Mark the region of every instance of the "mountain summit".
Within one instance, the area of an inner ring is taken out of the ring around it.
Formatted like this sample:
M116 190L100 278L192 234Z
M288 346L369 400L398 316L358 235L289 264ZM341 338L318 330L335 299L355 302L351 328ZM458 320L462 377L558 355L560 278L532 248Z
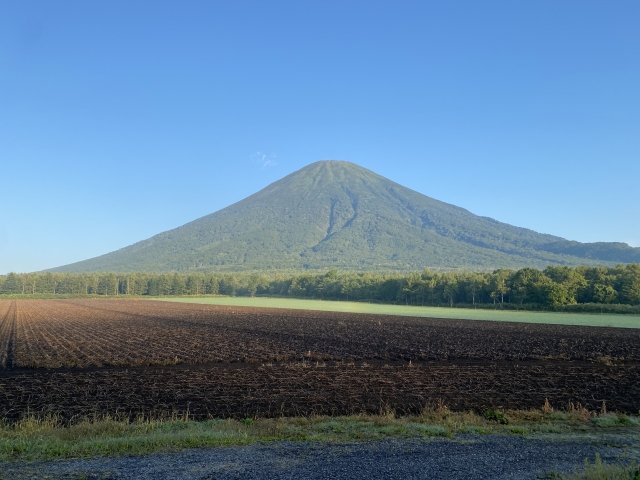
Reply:
M624 243L579 243L513 226L485 217L477 216L466 210L431 198L402 186L358 165L343 161L319 161L302 168L235 204L174 229L108 254L53 269L60 272L99 272L215 270L286 269L414 270L427 267L483 270L499 268L544 267L550 264L573 265L602 265L616 263L640 262L640 248L633 248Z

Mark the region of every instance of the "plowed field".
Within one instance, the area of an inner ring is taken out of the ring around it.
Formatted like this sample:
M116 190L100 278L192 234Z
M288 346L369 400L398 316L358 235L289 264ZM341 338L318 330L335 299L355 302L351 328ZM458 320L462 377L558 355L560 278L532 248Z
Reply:
M520 408L540 407L547 397L556 408L578 402L590 409L599 409L604 401L609 409L637 413L640 408L640 330L422 318L126 300L24 300L0 302L0 416L17 418L28 412L54 412L68 418L90 414L164 415L189 413L196 418L323 414L374 413L390 409L401 413L418 412L424 407L442 402L453 409Z

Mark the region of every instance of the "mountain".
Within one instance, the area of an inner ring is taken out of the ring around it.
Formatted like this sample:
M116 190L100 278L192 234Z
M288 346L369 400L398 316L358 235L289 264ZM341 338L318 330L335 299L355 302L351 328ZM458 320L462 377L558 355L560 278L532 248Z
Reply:
M356 164L342 161L320 161L307 166L271 184L262 190L228 207L174 229L105 255L53 269L59 272L137 271L234 270L273 269L417 270L427 267L447 269L462 268L485 270L500 268L545 267L550 264L571 265L604 265L640 262L640 250L623 243L579 243L513 226L485 217L477 216L462 208L436 200L402 186Z

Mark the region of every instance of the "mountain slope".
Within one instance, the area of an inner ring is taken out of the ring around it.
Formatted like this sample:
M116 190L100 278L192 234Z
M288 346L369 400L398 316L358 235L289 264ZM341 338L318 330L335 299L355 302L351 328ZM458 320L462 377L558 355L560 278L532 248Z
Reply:
M486 217L477 216L464 209L422 195L352 163L340 161L319 161L289 175L241 201L219 211L120 250L91 259L57 268L51 271L89 272L104 271L174 271L191 269L214 270L330 268L367 270L407 270L427 267L485 269L506 267L517 268L527 266L544 267L550 264L587 265L640 262L640 249L617 243L583 244L505 224Z

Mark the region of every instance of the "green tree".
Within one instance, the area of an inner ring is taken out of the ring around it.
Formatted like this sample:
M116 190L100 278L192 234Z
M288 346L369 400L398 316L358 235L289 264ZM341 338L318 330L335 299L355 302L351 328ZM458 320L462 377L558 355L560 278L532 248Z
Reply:
M544 304L551 306L557 306L566 305L571 303L571 295L566 286L552 282L548 284L544 285L543 289L544 295Z
M331 270L322 276L317 284L317 295L321 298L339 298L342 292L342 287L339 274L338 274L337 270Z
M444 291L443 292L446 299L447 299L450 306L453 307L458 290L459 285L457 279L454 277L448 279L444 287Z
M22 283L20 279L16 273L12 272L5 277L5 280L1 287L0 294L21 294L23 288Z
M206 279L204 283L205 293L205 294L216 295L220 293L219 286L219 280L212 276Z
M522 304L529 301L536 290L536 288L539 284L544 283L544 279L548 278L539 270L531 268L527 268L517 271L513 278L512 285L513 297Z
M56 288L57 282L55 277L51 272L46 272L39 277L36 282L36 293L53 294L56 292Z
M625 271L622 277L621 287L620 289L622 300L626 303L633 305L640 304L640 264L631 264L626 266Z
M549 267L544 270L544 274L553 280L555 283L560 284L565 288L567 296L567 303L577 303L577 298L581 290L586 289L588 284L584 276L576 269L564 266L560 266L556 267Z
M185 288L185 282L184 277L175 273L171 281L170 295L177 296L183 295Z
M231 275L222 278L219 283L219 293L223 295L235 296L239 286L238 280L235 275Z
M251 276L247 284L247 293L250 297L254 297L256 294L258 290L260 283L259 277L254 275L255 276Z
M399 293L400 298L399 299L400 301L404 300L407 304L409 298L417 297L422 290L423 282L419 273L412 272L405 276L404 283Z
M484 276L480 274L476 273L471 273L468 279L468 291L471 296L472 300L472 304L476 305L475 304L478 296L482 290L486 285L486 280Z
M616 300L618 296L618 292L611 286L599 284L595 284L593 288L593 299L598 303L606 303L604 304L612 303Z
M622 297L626 303L633 305L640 305L640 281L636 281L634 282L630 282L624 285L622 289Z
M494 303L497 299L502 305L504 302L504 296L509 293L510 289L509 284L510 278L514 272L507 270L501 269L494 272L492 276L490 285L491 291L491 297L494 298Z
M116 275L112 273L108 274L100 275L99 278L97 288L97 294L102 295L115 295L117 291L118 281Z
M422 278L424 283L424 289L428 292L432 306L435 302L435 294L437 286L440 282L441 276L440 274L431 272L425 269L422 274Z

